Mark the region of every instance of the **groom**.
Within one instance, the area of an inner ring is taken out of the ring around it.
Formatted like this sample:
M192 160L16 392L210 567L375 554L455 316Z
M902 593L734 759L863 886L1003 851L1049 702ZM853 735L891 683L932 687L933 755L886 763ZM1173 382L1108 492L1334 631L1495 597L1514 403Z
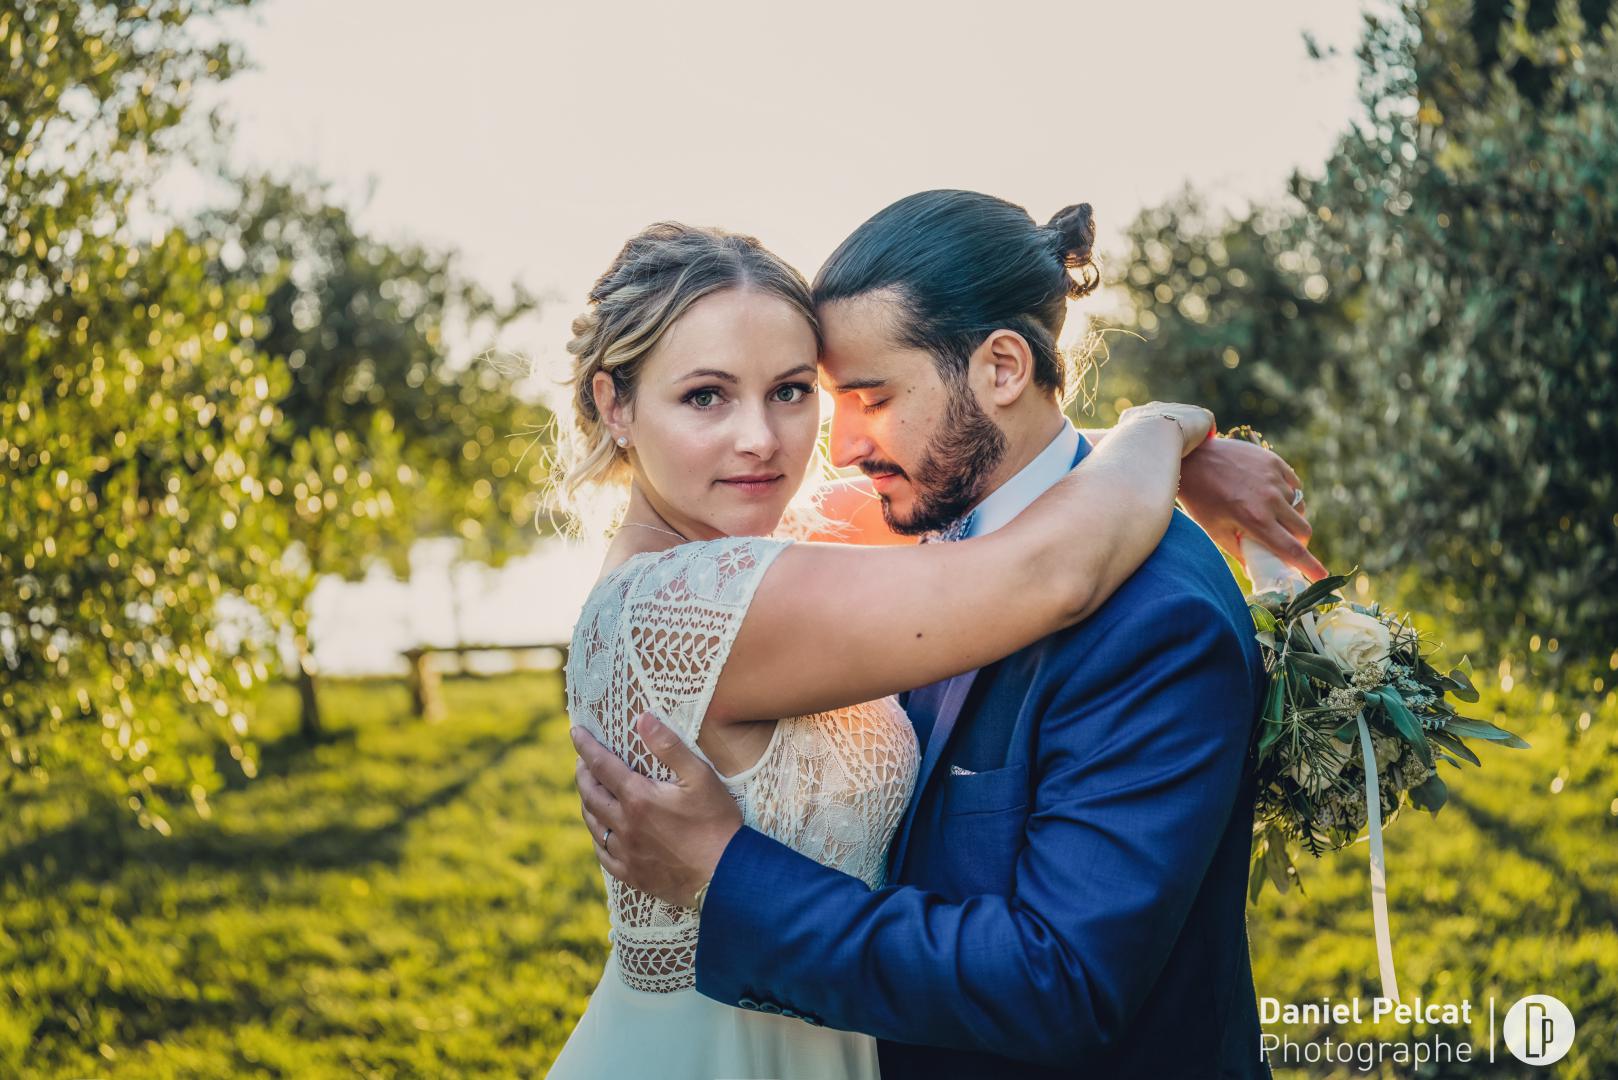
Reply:
M1248 747L1266 682L1246 603L1210 538L1178 511L1158 550L1092 618L989 666L905 695L924 750L913 801L890 850L889 886L875 891L745 826L718 778L654 718L642 718L643 736L678 778L665 784L642 777L576 729L586 818L613 831L604 861L617 878L672 902L702 907L696 989L724 1003L878 1036L885 1079L954 1077L1243 1078L1266 1076L1244 923L1253 798ZM1063 370L1055 345L1068 297L1094 282L1052 286L1053 258L1086 274L1094 231L1085 205L1039 229L1019 207L976 193L933 190L903 199L864 223L831 257L814 284L825 336L822 379L836 396L832 456L870 475L892 528L948 541L1001 527L1087 454L1090 445L1060 411ZM919 409L942 385L950 405L939 414ZM1286 555L1319 571L1294 538L1285 537Z

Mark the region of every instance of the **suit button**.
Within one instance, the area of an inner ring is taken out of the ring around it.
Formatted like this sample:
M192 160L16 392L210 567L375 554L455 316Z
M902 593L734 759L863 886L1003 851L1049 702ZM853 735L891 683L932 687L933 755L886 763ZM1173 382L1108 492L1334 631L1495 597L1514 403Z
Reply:
M743 997L738 1000L737 1004L740 1008L752 1010L756 1010L760 1007L758 1002L748 997Z
M758 1004L757 1008L760 1012L768 1014L780 1014L782 1011L781 1007L771 1002L763 1002Z

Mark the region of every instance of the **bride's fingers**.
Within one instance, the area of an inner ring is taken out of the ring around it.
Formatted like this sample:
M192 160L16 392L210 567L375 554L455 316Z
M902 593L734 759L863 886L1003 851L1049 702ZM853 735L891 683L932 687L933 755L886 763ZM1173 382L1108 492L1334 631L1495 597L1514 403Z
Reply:
M1281 500L1275 511L1277 523L1300 541L1306 543L1312 538L1313 528L1301 512L1302 504L1295 508L1288 504L1285 500Z
M1299 540L1274 521L1251 528L1248 532L1252 539L1273 553L1285 563L1300 571L1311 581L1316 581L1327 576L1327 569L1308 550Z
M1289 489L1289 496L1291 491L1302 489L1301 482L1295 471L1277 454L1276 459L1282 471L1282 477Z

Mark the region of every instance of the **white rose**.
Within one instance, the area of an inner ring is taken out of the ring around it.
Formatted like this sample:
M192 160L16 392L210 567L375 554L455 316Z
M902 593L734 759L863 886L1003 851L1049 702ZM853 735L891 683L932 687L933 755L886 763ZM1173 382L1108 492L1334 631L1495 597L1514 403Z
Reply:
M1317 617L1316 630L1323 648L1323 655L1338 665L1345 673L1350 674L1366 666L1375 666L1385 674L1389 661L1391 635L1388 629L1379 619L1355 611L1344 603Z

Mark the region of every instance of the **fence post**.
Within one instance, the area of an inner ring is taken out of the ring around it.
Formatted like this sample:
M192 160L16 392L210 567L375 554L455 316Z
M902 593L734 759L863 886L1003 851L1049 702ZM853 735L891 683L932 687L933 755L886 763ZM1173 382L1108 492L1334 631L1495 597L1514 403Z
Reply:
M431 723L443 719L444 711L439 673L432 660L432 652L423 648L413 648L404 653L409 665L409 684L414 715Z

